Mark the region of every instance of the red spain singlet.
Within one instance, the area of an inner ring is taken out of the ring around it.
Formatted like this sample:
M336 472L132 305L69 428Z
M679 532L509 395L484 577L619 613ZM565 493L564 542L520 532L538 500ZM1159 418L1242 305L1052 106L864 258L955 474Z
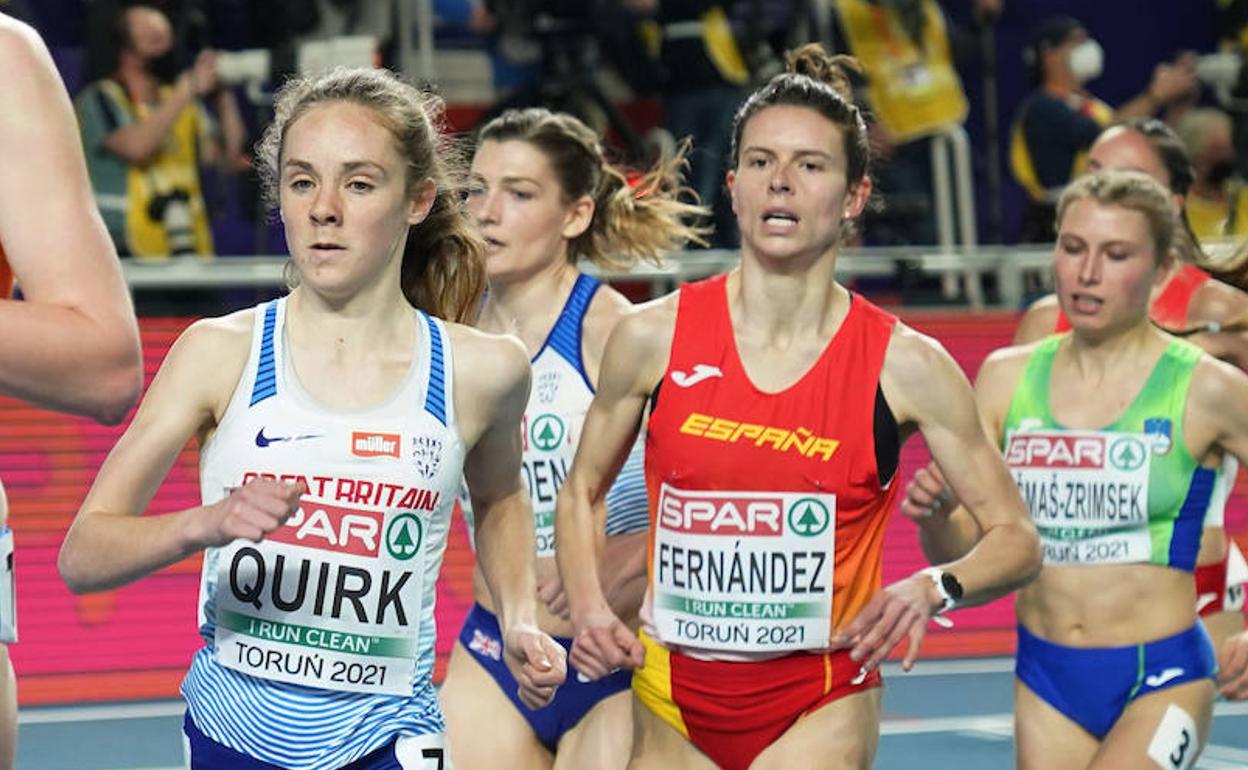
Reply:
M880 372L896 319L855 294L845 320L811 369L790 387L779 393L760 392L749 379L738 353L728 306L725 275L681 287L670 359L648 425L645 464L651 512L648 588L644 613L647 634L663 644L697 652L701 658L741 659L828 647L831 631L851 620L881 586L883 533L896 487L883 488L877 468L874 419Z
M1158 326L1168 330L1184 330L1188 325L1188 313L1192 299L1198 289L1212 278L1208 273L1192 265L1185 263L1167 283L1161 292L1151 304L1149 312L1150 317ZM1069 331L1071 327L1068 319L1060 308L1054 330L1057 333Z

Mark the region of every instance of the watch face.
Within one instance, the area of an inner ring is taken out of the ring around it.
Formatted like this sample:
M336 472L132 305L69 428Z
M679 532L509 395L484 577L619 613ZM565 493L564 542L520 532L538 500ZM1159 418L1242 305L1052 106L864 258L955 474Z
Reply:
M950 597L956 601L961 599L963 594L963 588L960 582L954 575L948 572L941 572L941 583L945 591Z

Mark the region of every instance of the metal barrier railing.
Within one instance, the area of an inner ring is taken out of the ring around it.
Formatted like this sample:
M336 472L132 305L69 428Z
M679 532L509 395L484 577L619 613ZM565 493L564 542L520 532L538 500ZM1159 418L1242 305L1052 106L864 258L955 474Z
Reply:
M837 257L837 278L843 280L865 277L888 277L896 274L898 261L906 261L922 273L937 276L969 277L967 284L982 285L982 276L993 274L998 278L998 306L1018 308L1024 299L1024 276L1027 271L1047 272L1051 259L1051 247L981 246L970 252L935 251L933 247L902 247L845 249ZM128 260L122 262L123 273L130 287L138 290L237 287L275 287L283 285L287 258L282 256L208 258L178 257L159 262ZM674 254L660 266L641 264L624 273L607 273L585 264L585 271L607 278L649 282L657 295L672 290L681 283L706 277L731 269L740 260L737 250L694 250ZM968 304L977 310L985 306L984 294L973 295L968 291Z
M947 253L955 250L955 221L954 202L956 201L956 235L964 253L973 254L977 247L977 232L970 143L966 130L959 124L950 124L931 137L932 193L939 245L942 251ZM982 307L984 303L982 282L978 273L967 269L962 275L968 300L973 307ZM957 272L944 272L942 276L942 290L945 298L957 297ZM952 155L952 180L950 165L950 155Z

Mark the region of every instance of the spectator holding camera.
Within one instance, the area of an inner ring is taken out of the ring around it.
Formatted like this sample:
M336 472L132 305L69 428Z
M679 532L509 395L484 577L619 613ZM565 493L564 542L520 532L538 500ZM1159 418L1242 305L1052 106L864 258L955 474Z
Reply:
M79 93L76 103L90 174L98 205L120 255L157 259L176 254L212 255L213 245L199 177L200 164L221 163L225 169L242 169L245 128L232 93L217 87L215 52L205 50L171 83L163 83L155 65L172 50L174 38L170 20L156 7L137 5L122 9L113 20L113 31L118 49L116 66L108 77L92 82ZM200 100L212 95L220 126L209 117Z

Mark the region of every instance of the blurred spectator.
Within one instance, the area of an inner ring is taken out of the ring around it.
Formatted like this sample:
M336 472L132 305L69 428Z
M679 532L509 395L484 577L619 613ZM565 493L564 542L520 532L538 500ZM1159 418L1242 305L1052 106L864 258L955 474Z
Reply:
M1216 8L1215 27L1221 44L1248 48L1248 0L1216 0Z
M1199 108L1189 111L1180 121L1176 129L1191 159L1196 177L1187 196L1186 212L1189 222L1196 236L1201 240L1226 236L1248 236L1248 197L1245 193L1243 181L1236 176L1236 153L1232 138L1232 121L1226 113L1216 108Z
M1110 122L1148 116L1186 97L1198 88L1193 59L1188 55L1156 67L1146 90L1115 110L1085 89L1085 84L1101 76L1105 53L1078 20L1058 15L1040 23L1023 55L1038 89L1021 106L1011 137L1010 162L1012 171L1030 198L1020 237L1023 242L1045 242L1053 240L1054 203L1062 188L1082 170L1086 150Z
M310 4L314 9L317 24L303 38L317 40L340 36L365 35L376 38L383 46L389 41L394 25L394 3L390 0L316 0Z
M469 13L468 24L470 29L480 29L486 39L486 48L491 57L495 89L500 96L507 96L534 85L541 79L543 68L543 50L541 42L534 36L532 23L535 6L524 0L483 0L479 10L474 0L468 0Z
M712 211L714 231L710 238L711 245L730 248L736 244L736 224L725 189L732 118L744 96L743 89L750 74L729 22L725 6L718 0L627 0L627 5L635 11L654 15L660 34L661 92L665 127L676 140L691 138L689 182L703 204Z
M947 20L936 0L834 0L834 48L853 54L863 67L866 80L866 99L873 115L870 131L873 152L877 158L876 189L884 199L886 209L869 224L868 231L875 242L930 244L936 242L931 165L931 136L951 125L963 123L967 116L967 99L955 67ZM998 17L1003 0L974 0L978 19Z
M169 85L159 79L155 65L171 51L175 40L169 19L155 7L137 5L120 10L113 19L117 64L110 76L91 82L75 99L91 180L104 220L121 256L158 257L174 254L213 254L213 246L200 184L199 163L220 163L229 170L245 168L243 149L246 132L231 92L217 89L214 51L204 51ZM199 99L214 94L221 134Z
M532 33L532 7L526 2L514 0L433 0L433 12L439 25L461 33L466 32L481 38L484 47L490 58L493 87L498 96L505 97L519 90L533 85L541 79L543 58L542 46Z
M498 22L482 0L433 0L432 7L436 22L455 28L471 32L483 38L493 32Z

